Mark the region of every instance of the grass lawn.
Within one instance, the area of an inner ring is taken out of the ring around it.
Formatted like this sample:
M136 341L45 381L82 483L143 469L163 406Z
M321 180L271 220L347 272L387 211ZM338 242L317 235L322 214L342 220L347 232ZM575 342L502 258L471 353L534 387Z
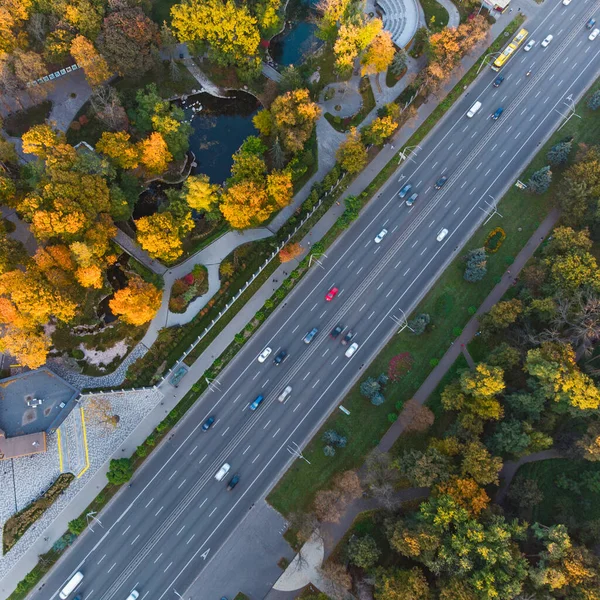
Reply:
M600 518L600 494L591 492L581 486L582 491L581 495L568 490L561 489L555 485L556 478L560 475L566 475L570 478L576 479L584 473L600 473L600 464L582 460L551 459L522 465L515 476L521 476L535 480L544 495L544 499L540 504L533 508L531 522L537 521L547 526L557 523L556 516L565 513L578 520L579 524Z
M447 26L449 18L448 11L440 4L435 0L420 0L420 3L423 9L426 23L427 23L430 30L434 33L441 30Z
M170 25L171 19L170 9L173 5L177 3L177 0L152 0L151 7L151 18L161 27L165 20Z
M29 130L32 126L36 125L43 124L49 116L52 108L52 102L48 100L31 107L11 114L3 118L3 125L6 132L11 136L19 137Z
M472 308L480 305L553 206L557 185L544 195L530 195L514 187L510 188L499 204L502 219L494 218L486 226L479 228L466 246L466 250L482 246L489 232L500 224L508 236L499 251L489 257L487 278L477 284L470 284L463 279L464 263L460 255L453 261L415 311L429 314L432 320L427 332L417 338L407 330L394 337L367 369L361 381L368 376L376 377L387 369L390 358L408 351L414 360L413 369L397 384L389 384L385 393L386 401L381 407L374 407L361 396L358 383L342 402L351 412L350 417L335 411L307 447L304 454L312 465L297 460L268 497L268 501L278 510L284 514L308 509L316 492L325 487L336 473L361 466L366 455L378 442L389 426L388 414L395 411L410 399L432 369L430 359L440 359L471 317ZM573 119L550 139L519 178L525 182L534 171L546 164L545 155L548 149L559 140L572 135L576 143L596 142L600 136L600 111L593 112L586 108L584 99L576 109L583 119ZM334 429L349 439L345 449L339 449L334 457L327 457L323 454L322 431ZM430 399L432 410L440 417L439 392ZM458 361L454 369L463 368ZM591 91L600 87L597 81Z

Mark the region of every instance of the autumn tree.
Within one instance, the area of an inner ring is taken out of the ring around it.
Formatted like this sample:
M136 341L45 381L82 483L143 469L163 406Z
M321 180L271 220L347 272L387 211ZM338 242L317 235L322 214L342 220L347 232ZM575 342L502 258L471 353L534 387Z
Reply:
M336 157L342 168L352 174L357 173L362 170L367 163L368 157L366 148L357 129L353 126L345 140L339 147L336 153Z
M381 146L392 134L398 128L398 124L391 117L387 116L388 117L377 117L369 126L364 128L361 134L362 139L365 144L373 144L376 146Z
M54 131L49 125L43 124L31 127L22 137L22 144L23 152L36 155L38 157L43 159L47 158L50 152L60 143L64 143L64 134Z
M351 0L319 0L316 5L316 10L319 15L317 36L321 39L332 44L333 44L337 35L338 26L342 23L347 20L352 9L352 4Z
M243 229L253 225L257 225L266 220L273 210L273 206L269 200L266 190L263 186L259 185L252 181L243 181L227 188L223 194L220 206L220 209L224 217L229 223L233 227L237 229Z
M486 334L491 334L496 333L506 328L515 323L519 316L523 311L522 301L517 298L496 303L489 312L482 316L479 320L482 331Z
M173 156L169 151L165 140L161 134L157 132L153 132L146 138L138 143L137 147L140 153L140 162L150 173L162 173L166 171L169 163L173 160Z
M280 261L282 263L289 262L303 253L304 249L299 243L289 243L282 248L279 253Z
M100 41L102 53L110 66L122 76L133 77L139 76L149 70L155 63L154 53L160 41L158 26L148 17L144 13L139 6L125 7L112 12L104 19Z
M380 31L367 48L361 57L362 74L376 74L376 79L379 86L379 73L387 70L394 59L395 53L395 47L392 41L391 34L387 31Z
M98 119L108 127L112 131L124 130L128 128L128 119L115 88L109 85L95 87L90 99L91 105Z
M461 471L462 475L472 478L478 485L484 486L492 484L497 485L499 481L498 475L502 467L502 462L501 458L492 456L485 446L479 441L474 441L466 444L463 450L463 458L461 466Z
M9 325L4 328L2 336L0 338L0 350L16 357L19 363L31 369L36 369L45 364L47 355L51 346L51 340L44 332L13 327Z
M346 549L346 556L351 563L360 568L369 569L376 564L381 552L372 536L367 534L362 536L353 535L348 542Z
M181 42L191 42L197 44L205 44L209 47L211 60L223 66L233 65L240 67L250 58L257 54L260 41L260 35L257 24L257 19L251 15L246 4L237 5L233 0L185 0L180 4L174 5L171 10L173 29Z
M293 185L291 172L287 171L273 171L267 175L266 184L266 189L268 197L276 206L282 208L286 206L291 202L293 195Z
M354 62L357 58L374 40L381 33L383 25L381 19L375 18L365 21L359 18L351 22L343 23L339 28L333 49L335 57L335 70L342 76L346 76L350 74L352 70Z
M137 326L141 325L153 319L161 306L162 292L152 284L145 282L138 276L131 276L128 282L128 285L124 288L116 291L113 298L109 302L110 309L113 313L120 316L124 322Z
M118 167L125 169L133 169L138 166L141 158L140 153L140 147L130 141L130 135L122 130L118 132L103 132L101 138L96 145L96 150L110 158Z
M587 430L583 437L577 442L577 446L583 451L583 458L593 462L600 461L600 424L598 421L594 421L588 425Z
M435 448L429 447L426 451L422 451L413 449L404 452L395 463L402 477L409 480L412 485L416 487L430 487L450 477L452 470L452 464L448 457L440 452Z
M580 371L576 363L574 351L570 345L556 342L543 342L539 348L535 348L528 351L525 363L525 369L528 374L536 378L547 397L557 402L564 402L570 407L577 410L596 410L600 405L600 392L591 378Z
M88 39L81 35L77 35L73 40L70 48L70 52L77 64L84 69L85 76L90 86L94 87L98 86L110 78L111 74L110 70L106 61L96 50L94 46Z
M307 89L298 89L286 93L277 97L272 104L269 111L261 111L254 118L254 124L264 136L273 135L277 136L286 150L292 153L300 152L312 134L315 125L321 113L319 106L311 100Z
M77 0L64 6L64 11L61 16L71 26L90 39L94 41L101 28L105 5L102 3L96 3L91 0Z
M600 194L600 148L592 146L578 153L577 160L565 171L558 197L558 201L567 223L574 225L580 225L584 223L594 223L596 218L597 200Z
M490 504L490 499L485 490L472 478L463 478L454 476L447 480L440 483L436 486L436 493L449 496L455 501L457 505L466 510L472 516L476 517Z
M429 600L431 596L428 583L421 569L416 567L409 570L396 568L390 569L378 569L375 581L375 586L373 596L375 600Z
M219 186L216 184L211 184L208 176L204 174L194 175L187 178L183 187L183 191L185 199L190 208L202 212L209 212L214 211L218 204L219 198Z
M166 211L141 218L135 222L137 231L137 239L141 246L154 258L168 262L173 262L183 253L182 238L193 229L194 224L189 213L182 219L176 221L170 212Z

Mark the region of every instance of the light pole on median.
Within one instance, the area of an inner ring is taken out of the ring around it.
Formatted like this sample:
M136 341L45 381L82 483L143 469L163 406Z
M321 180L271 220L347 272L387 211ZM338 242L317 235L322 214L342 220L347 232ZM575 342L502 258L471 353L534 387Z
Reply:
M480 74L479 73L481 69L484 65L489 64L489 60L492 56L493 57L495 58L501 54L501 52L493 52L486 55L485 55L480 65L477 70L476 74Z
M324 268L319 258L323 257L327 258L327 255L324 253L320 254L311 254L309 258L309 269L312 264L313 259L317 265L318 264L321 268L325 269Z
M488 208L479 207L481 210L487 213L488 217L483 224L486 225L490 221L493 216L497 214L501 218L503 218L503 215L497 211L497 203L494 197L488 194L491 199L491 203L485 200L484 201Z
M299 447L297 443L293 442L291 442L291 444L287 446L287 449L289 453L298 458L305 460L309 465L311 464L309 460L304 456Z
M413 146L409 146L403 149L399 154L399 159L398 164L399 164L403 161L408 159L409 158L409 154L407 153L411 152L414 153L415 149L417 149L421 150L421 148L418 144Z
M560 126L557 131L561 129L565 125L567 124L571 117L575 116L581 119L580 115L576 114L575 109L575 104L572 98L572 95L570 95L565 98L565 103L567 107L567 114L563 115L558 109L557 111L565 120Z

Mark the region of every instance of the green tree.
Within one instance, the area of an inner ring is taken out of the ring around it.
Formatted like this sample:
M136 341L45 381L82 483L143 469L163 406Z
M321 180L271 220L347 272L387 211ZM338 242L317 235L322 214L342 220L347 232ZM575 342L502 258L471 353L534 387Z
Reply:
M349 562L362 569L368 570L374 566L377 562L381 553L374 538L367 534L360 536L353 535L348 542L346 549L346 555Z
M306 87L305 81L299 69L292 65L290 65L281 70L281 79L279 82L279 86L283 92L291 91Z
M495 433L491 437L489 441L489 446L494 453L508 455L519 457L526 453L530 442L530 436L525 432L523 422L515 419L507 419L499 423L496 427Z
M470 282L476 282L481 280L487 274L487 255L484 248L479 248L469 251L465 259L466 261L466 269L464 275L464 279Z
M73 534L78 536L84 531L87 525L85 517L79 517L75 519L68 522L68 530Z
M600 90L597 90L588 98L587 103L588 108L592 110L597 110L600 106Z
M420 335L424 333L427 327L430 322L430 315L426 313L421 313L409 322L409 327L411 331L414 335Z
M109 470L107 473L107 478L110 483L114 485L120 485L129 481L133 475L133 466L130 458L121 458L119 459L111 459Z
M463 460L461 466L461 472L463 476L467 475L473 478L479 485L484 486L492 484L498 485L498 474L502 467L502 460L498 457L493 457L482 443L478 441L474 441L465 445L463 452Z
M521 359L521 354L519 350L511 346L507 342L503 342L493 348L489 354L487 360L489 365L499 367L506 371L511 369L517 366Z
M406 69L407 65L408 56L405 50L401 48L397 50L394 56L391 64L389 68L393 75L399 77L403 74Z
M517 476L511 484L507 494L508 500L517 507L520 512L528 511L541 503L544 499L544 495L535 479L532 479L521 476Z
M549 188L552 180L552 173L549 166L546 166L541 169L533 173L528 182L529 189L534 193L538 194L542 194L546 192Z
M441 453L435 448L429 447L425 452L413 449L404 452L395 464L403 477L409 480L412 485L418 487L430 487L448 479L452 473L452 465L449 457Z
M548 161L550 165L555 166L565 164L568 160L570 153L572 149L572 140L567 140L558 143L551 147L546 156Z

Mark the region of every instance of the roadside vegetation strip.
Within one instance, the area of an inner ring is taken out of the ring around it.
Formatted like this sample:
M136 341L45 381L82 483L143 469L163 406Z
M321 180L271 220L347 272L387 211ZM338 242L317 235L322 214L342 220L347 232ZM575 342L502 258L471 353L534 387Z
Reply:
M386 373L392 358L404 353L409 353L413 360L412 369L396 384L388 383L384 393L386 400L382 406L374 407L360 392L360 381L350 392L342 402L350 411L350 417L334 411L303 452L311 463L310 467L303 461L296 461L267 498L270 504L284 515L309 510L316 492L328 486L335 475L346 470L359 467L389 427L389 421L413 395L495 285L556 202L560 191L556 183L543 195L528 194L513 186L502 198L498 208L503 217L501 222L506 238L496 253L488 255L487 274L479 283L468 283L463 277L465 265L461 255L455 259L416 308L414 314L430 314L431 321L425 333L416 337L406 329L392 339L368 367L361 380ZM576 110L583 119L572 119L551 137L525 169L520 179L526 182L531 174L547 164L546 153L555 143L572 136L574 144L596 144L600 135L600 111L593 112L586 105L587 98L600 87L597 81L579 103ZM347 447L337 450L333 457L324 456L322 436L326 430L333 430L347 438ZM495 220L478 229L466 246L466 250L482 247L499 221ZM436 416L437 426L443 431L444 425L439 396L441 387L429 399L429 406ZM402 436L394 446L394 453L411 441ZM522 209L526 201L528 210Z

